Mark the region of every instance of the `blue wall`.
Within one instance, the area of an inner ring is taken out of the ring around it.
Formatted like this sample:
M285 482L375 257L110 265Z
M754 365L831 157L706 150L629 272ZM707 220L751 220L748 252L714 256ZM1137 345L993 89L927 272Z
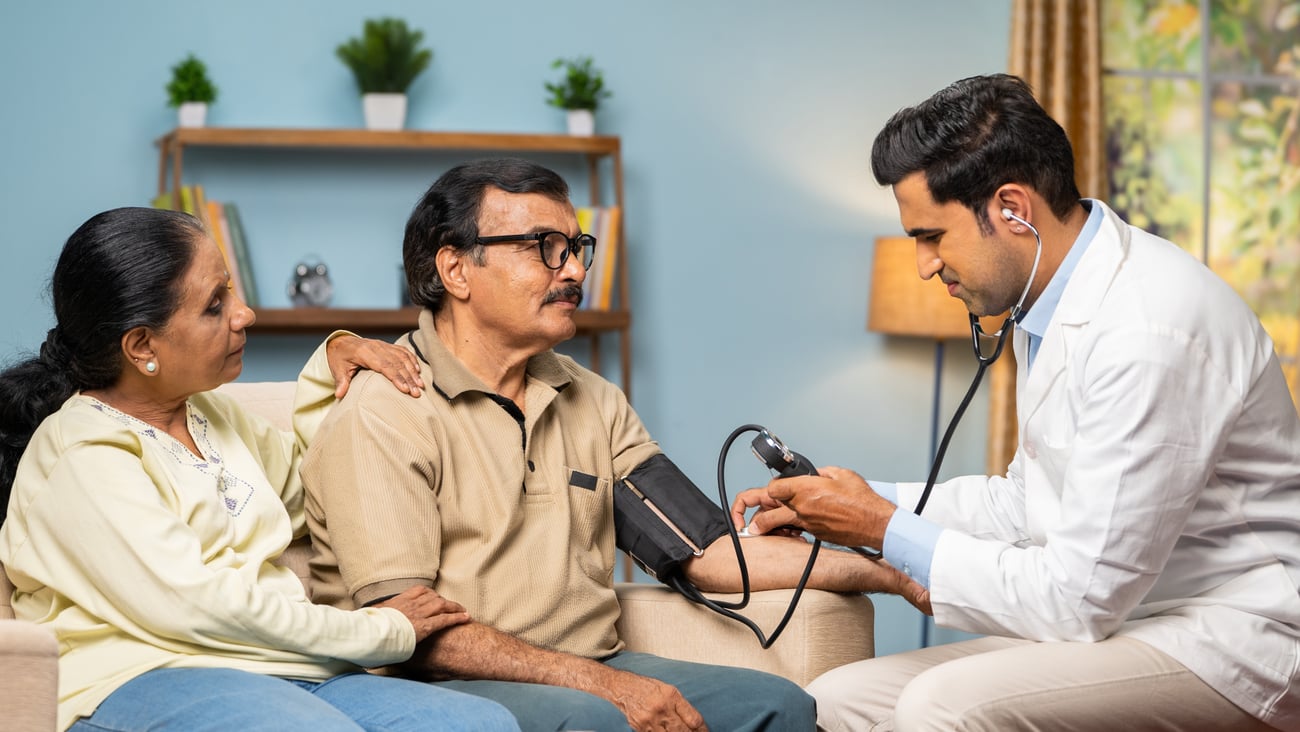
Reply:
M155 139L175 124L163 90L170 66L190 51L204 58L221 92L208 120L211 126L360 127L362 115L350 75L332 51L369 17L396 14L422 30L436 54L431 68L412 86L408 128L552 133L563 128L562 112L545 105L542 84L555 76L548 63L558 56L593 54L614 94L598 114L598 131L623 136L634 324L633 399L647 425L677 462L710 493L720 442L739 423L762 422L818 464L840 464L883 479L916 479L926 468L933 347L864 332L872 238L899 233L892 195L872 182L867 163L870 142L890 113L963 76L1006 68L1010 2L822 0L804 3L757 0L636 3L554 0L544 3L501 2L227 0L223 2L27 0L0 5L0 171L0 359L35 349L52 323L45 283L62 242L86 217L110 207L147 204L157 184ZM217 199L237 201L247 222L263 303L285 305L284 284L295 261L315 253L331 265L340 306L385 306L395 303L402 225L416 198L453 158L431 154L227 153L187 155L187 177ZM250 344L244 379L291 379L315 339L259 337ZM877 632L879 654L916 647L918 614L896 598L880 598ZM979 400L953 446L945 475L982 470L986 405ZM943 377L945 415L955 406L972 372L964 344L953 344ZM756 463L737 449L728 476L732 491L766 482ZM568 160L546 160L580 183Z

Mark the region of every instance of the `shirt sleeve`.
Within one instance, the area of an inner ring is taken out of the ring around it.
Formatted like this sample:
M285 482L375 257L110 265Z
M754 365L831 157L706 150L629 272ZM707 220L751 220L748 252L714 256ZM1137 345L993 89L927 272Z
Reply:
M304 480L312 487L308 510L313 521L326 527L331 552L337 560L344 591L358 607L417 585L434 586L441 564L442 529L437 489L441 484L440 450L428 425L419 414L418 401L394 388L377 373L359 374L353 381L349 398L339 405L329 424L318 432L302 468Z
M637 414L630 405L621 389L602 379L598 382L604 393L602 400L602 410L606 414L610 430L611 451L615 478L626 477L634 469L650 458L662 452L657 442L653 440Z
M40 551L35 564L45 568L51 578L61 578L60 591L85 611L120 629L154 641L177 653L212 652L264 656L268 650L294 653L313 658L335 658L370 667L407 659L414 648L414 630L398 610L376 609L353 613L319 605L261 586L258 576L235 564L209 563L197 533L174 509L168 479L150 474L151 466L132 437L71 446L54 462L41 492L25 509L26 551Z

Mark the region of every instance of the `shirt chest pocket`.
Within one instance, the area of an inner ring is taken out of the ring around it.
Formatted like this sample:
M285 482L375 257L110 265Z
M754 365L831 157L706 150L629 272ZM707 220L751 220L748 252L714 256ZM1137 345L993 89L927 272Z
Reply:
M612 476L594 474L588 469L565 466L566 490L569 506L571 531L570 544L571 550L587 574L595 578L601 578L612 569L610 558L613 554Z

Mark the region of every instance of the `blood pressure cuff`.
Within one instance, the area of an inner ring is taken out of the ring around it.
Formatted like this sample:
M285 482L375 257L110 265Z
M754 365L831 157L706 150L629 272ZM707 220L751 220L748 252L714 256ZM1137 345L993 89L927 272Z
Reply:
M662 452L645 461L614 485L614 516L617 546L631 556L644 571L663 581L678 571L681 563L692 556L699 556L708 545L727 532L726 515L718 505L709 500L687 476Z

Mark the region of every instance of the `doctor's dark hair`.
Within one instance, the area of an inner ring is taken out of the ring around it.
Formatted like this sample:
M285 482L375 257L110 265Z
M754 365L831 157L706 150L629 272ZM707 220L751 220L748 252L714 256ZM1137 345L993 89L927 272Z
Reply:
M95 215L80 226L66 242L56 264L50 284L55 320L37 354L0 372L0 512L6 509L18 462L37 426L77 391L109 387L117 381L126 363L121 341L126 332L141 326L161 330L179 305L181 280L194 258L195 245L206 233L198 220L188 214L151 208L118 208Z
M1003 183L1024 183L1045 198L1057 218L1064 219L1081 198L1074 178L1073 151L1064 130L1036 101L1029 86L1022 79L1005 73L961 79L919 104L896 112L876 137L871 154L872 171L879 184L892 186L914 172L923 172L932 197L940 205L954 200L972 211L985 234L993 230L985 208Z
M479 159L455 166L438 178L415 206L406 225L403 249L404 270L412 303L435 313L441 309L446 291L437 270L436 257L439 248L451 246L478 264L483 264L483 246L477 243L479 215L482 201L489 187L516 194L537 193L558 202L569 203L569 186L558 174L538 164L518 158Z

